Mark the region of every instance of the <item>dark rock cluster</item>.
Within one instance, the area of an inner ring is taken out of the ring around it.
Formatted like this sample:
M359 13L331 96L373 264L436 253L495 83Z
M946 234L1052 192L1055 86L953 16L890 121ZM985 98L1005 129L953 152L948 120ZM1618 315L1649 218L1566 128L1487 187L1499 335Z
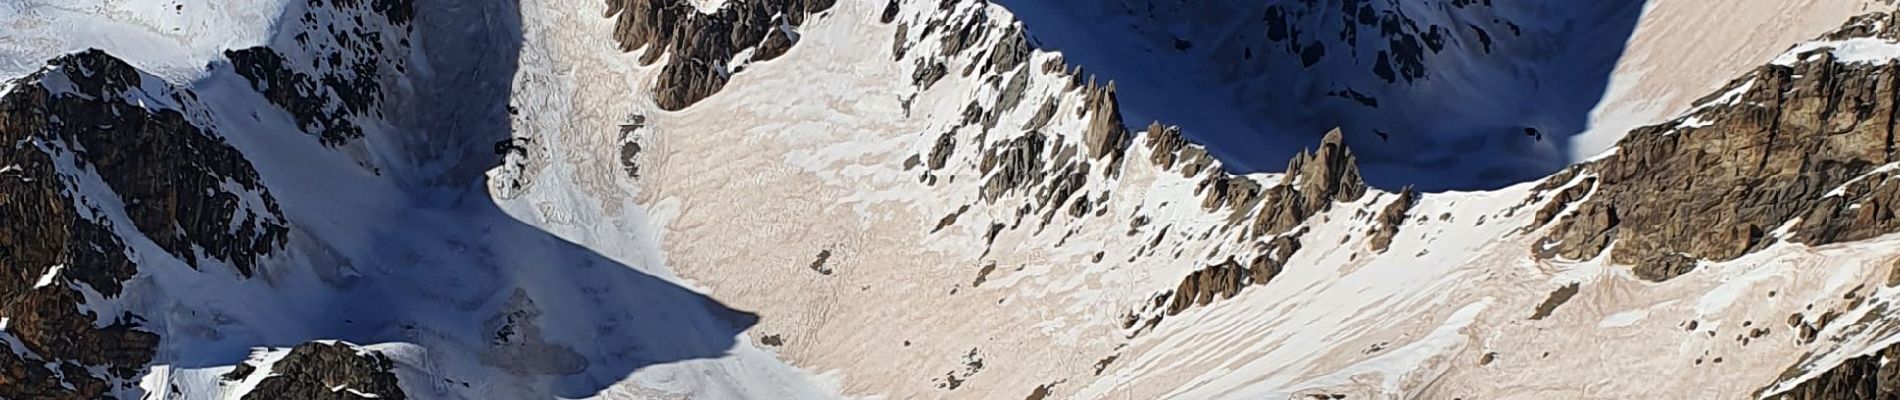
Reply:
M260 46L224 52L235 71L246 79L273 104L289 112L303 130L319 137L323 144L335 147L363 136L363 130L357 118L382 116L382 104L385 98L384 76L406 73L405 49L409 47L408 34L415 10L411 0L311 0L293 26L284 27L279 35L289 35L296 49ZM308 56L310 65L297 64L295 56Z
M400 400L407 398L393 372L395 362L380 352L362 350L344 343L307 342L294 347L281 359L272 364L269 377L263 379L249 392L244 394L243 400L288 399L337 400L361 400L365 399Z
M1408 186L1402 190L1394 200L1389 203L1378 215L1374 221L1374 225L1368 235L1368 244L1373 252L1383 252L1388 249L1392 241L1405 221L1411 208L1415 206L1421 196Z
M640 62L648 65L666 59L654 87L656 103L665 110L678 110L704 99L724 87L731 73L727 65L743 50L754 47L753 61L763 61L778 57L795 44L797 33L791 30L803 24L810 15L832 8L834 0L730 0L714 11L702 12L687 0L609 0L607 14L617 20L614 35L624 52L645 49Z
M1198 191L1208 212L1230 211L1230 228L1245 230L1249 234L1241 235L1243 242L1257 242L1244 264L1232 255L1225 261L1190 273L1174 291L1158 296L1153 306L1161 309L1144 321L1131 315L1124 328L1133 328L1140 321L1143 329L1157 325L1164 316L1178 314L1192 307L1235 296L1246 286L1266 284L1286 268L1286 263L1302 246L1300 239L1307 230L1300 227L1306 219L1331 208L1333 203L1358 201L1367 191L1359 177L1354 159L1337 128L1327 133L1317 151L1303 152L1290 161L1285 178L1275 185L1263 187L1250 178L1232 175L1218 168L1206 168L1212 161L1202 152L1189 152L1199 147L1186 144L1175 129L1153 124L1149 129L1150 161L1169 170L1203 178ZM1387 212L1397 215L1393 224L1373 228L1395 232L1417 196L1408 192L1388 206Z
M1621 141L1615 154L1565 173L1591 177L1561 193L1537 215L1539 224L1546 223L1563 209L1575 209L1574 213L1557 221L1540 246L1544 256L1589 260L1608 248L1611 262L1636 266L1646 279L1663 280L1694 268L1692 260L1730 260L1782 240L1817 245L1865 239L1900 229L1900 219L1894 218L1900 187L1888 179L1896 170L1881 167L1895 162L1894 130L1900 85L1900 64L1842 63L1826 50L1801 55L1792 65L1764 65L1699 102L1698 110L1674 122L1636 129ZM1859 17L1831 36L1870 35L1889 40L1897 38L1891 13ZM1788 225L1785 238L1773 235Z
M124 283L139 272L123 235L143 235L165 252L196 267L215 260L233 265L241 274L251 275L261 259L285 245L288 229L284 217L248 160L220 137L198 126L195 94L161 82L100 51L92 50L50 60L50 67L16 81L17 86L0 98L0 142L11 143L0 151L0 228L0 264L7 267L7 279L0 279L0 314L8 318L3 333L19 341L26 353L0 352L0 395L16 398L108 398L116 385L129 385L151 360L159 337L138 328L142 319L133 315L94 315L86 306L86 297L74 284L82 284L109 302L123 293ZM114 215L123 215L130 226L119 225Z
M1900 364L1887 361L1900 358L1900 345L1885 347L1872 353L1852 358L1788 390L1770 395L1765 398L1780 400L1879 400L1900 398ZM1790 368L1782 378L1793 378L1804 372L1797 368Z

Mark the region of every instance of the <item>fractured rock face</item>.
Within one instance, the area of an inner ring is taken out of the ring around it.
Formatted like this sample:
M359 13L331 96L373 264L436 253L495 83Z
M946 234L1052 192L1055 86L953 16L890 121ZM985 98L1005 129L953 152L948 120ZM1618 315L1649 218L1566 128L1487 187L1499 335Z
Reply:
M1684 269L1679 257L1727 261L1781 240L1817 245L1868 238L1900 229L1900 221L1893 218L1897 188L1888 183L1894 154L1893 130L1900 65L1839 61L1831 51L1819 50L1784 56L1783 61L1759 68L1698 103L1697 109L1677 121L1634 130L1620 144L1615 154L1583 166L1581 173L1596 177L1595 189L1544 239L1559 258L1591 259L1615 242L1610 259L1621 264L1669 263L1648 268L1654 277L1666 277ZM1856 19L1828 37L1875 35L1885 41L1900 37L1893 29L1894 14L1877 14Z
M279 399L350 400L367 399L398 400L407 399L393 371L395 364L389 357L378 351L362 350L345 343L308 342L292 348L286 356L271 365L270 374L241 398L246 400Z
M364 132L359 119L383 116L381 107L386 96L384 76L406 73L410 24L414 14L414 3L409 0L311 0L294 25L283 27L280 36L286 36L296 50L282 50L269 46L260 46L224 52L236 72L245 78L273 104L290 113L303 130L317 136L326 146L339 146L363 136Z
M725 2L717 11L704 14L686 0L610 0L607 14L617 20L614 35L624 52L646 48L641 58L642 64L651 64L668 55L655 85L655 100L660 107L667 110L682 109L719 91L729 78L728 64L744 49L755 48L754 60L768 60L781 55L796 42L795 28L803 24L810 15L831 8L834 0L741 0Z
M96 50L52 60L55 68L26 78L46 82L40 89L28 88L9 98L17 104L8 115L9 128L3 136L63 144L78 159L91 165L103 181L124 200L127 214L139 230L175 256L197 267L201 254L232 263L242 274L250 275L259 258L284 245L289 230L274 197L263 187L255 169L237 150L201 128L188 116L197 96L189 91L171 89L156 94L140 88L158 78L146 76L119 60ZM133 96L162 97L177 108L151 109L151 103Z
M96 49L51 60L49 67L14 82L17 86L0 98L0 140L13 145L0 150L0 220L0 264L9 267L10 277L0 280L0 314L8 318L0 328L27 351L0 355L0 393L28 398L101 398L131 381L152 358L159 337L139 329L141 319L131 315L95 315L81 286L103 301L114 301L137 271L126 242L129 235L142 235L164 251L192 266L229 264L246 276L253 273L260 260L281 248L287 240L288 223L248 160L219 137L199 126L196 94L167 85ZM133 226L117 226L111 215L121 212Z
M1089 117L1088 127L1084 137L1091 158L1100 159L1111 155L1118 160L1128 144L1129 134L1122 122L1118 102L1115 95L1115 84L1111 82L1105 86L1099 88L1092 83L1085 89L1087 94L1083 110Z
M1381 211L1374 222L1374 226L1369 234L1368 244L1374 252L1383 252L1388 249L1392 241L1405 221L1409 211L1419 201L1419 195L1409 186L1401 191L1398 196Z
M1900 364L1888 362L1900 356L1900 346L1889 346L1875 352L1850 359L1785 391L1774 393L1762 393L1766 398L1782 400L1858 400L1889 399L1900 397ZM1791 367L1785 374L1783 378L1791 378L1805 371Z
M1365 194L1366 186L1360 176L1353 154L1345 145L1340 130L1336 128L1326 134L1319 149L1315 152L1298 154L1289 162L1286 180L1268 191L1261 210L1254 224L1255 234L1267 234L1287 231L1311 216L1329 208L1334 201L1348 202L1357 200Z

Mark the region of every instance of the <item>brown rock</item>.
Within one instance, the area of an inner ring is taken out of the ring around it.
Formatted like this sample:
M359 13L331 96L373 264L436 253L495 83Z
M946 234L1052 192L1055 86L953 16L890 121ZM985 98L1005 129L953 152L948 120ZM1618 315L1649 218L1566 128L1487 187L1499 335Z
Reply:
M1611 261L1639 265L1644 276L1665 278L1681 273L1689 265L1671 255L1692 259L1729 260L1766 246L1776 239L1767 234L1800 217L1788 239L1812 245L1858 240L1900 230L1900 220L1893 218L1900 190L1887 183L1889 174L1876 169L1893 161L1896 96L1900 96L1900 64L1838 63L1829 52L1814 52L1791 65L1764 65L1699 102L1703 106L1684 119L1634 130L1619 143L1618 153L1580 167L1598 177L1597 192L1577 207L1579 212L1555 224L1543 241L1553 250L1544 256L1589 260L1615 242ZM1894 13L1858 17L1827 38L1874 34L1885 40L1895 40ZM1686 124L1688 117L1707 124Z
M1387 205L1374 220L1374 226L1369 234L1369 247L1376 252L1383 252L1388 249L1393 239L1397 234L1407 217L1409 210L1417 203L1419 196L1411 186L1407 186L1399 193L1397 198Z
M686 0L609 0L607 15L616 19L614 36L619 42L623 51L646 49L641 58L642 64L651 64L670 54L654 86L656 104L667 110L679 110L715 93L725 85L727 78L719 72L738 53L746 47L760 46L761 60L776 57L795 42L782 27L799 27L809 15L831 8L835 0L736 0L725 3L716 11L704 14ZM767 38L775 32L784 37L777 39Z
M1108 157L1119 159L1127 147L1129 136L1126 128L1122 122L1114 82L1102 87L1096 87L1092 82L1086 90L1086 97L1084 101L1084 113L1090 117L1085 134L1084 141L1090 158L1101 159Z
M242 398L246 400L277 399L345 400L374 399L402 400L406 398L393 372L394 364L386 355L376 351L363 351L351 345L340 343L308 342L295 347L281 359L272 364L270 377L264 379Z

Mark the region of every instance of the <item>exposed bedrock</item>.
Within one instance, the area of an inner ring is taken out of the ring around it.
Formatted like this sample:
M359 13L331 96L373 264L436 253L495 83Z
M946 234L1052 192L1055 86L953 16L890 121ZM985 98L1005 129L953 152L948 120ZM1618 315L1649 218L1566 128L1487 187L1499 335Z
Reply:
M750 61L764 61L778 57L796 44L796 29L813 14L831 8L835 0L737 0L724 2L718 10L704 13L687 0L608 0L608 15L616 19L615 36L624 51L645 50L640 59L644 65L666 60L655 83L653 94L658 105L665 110L680 110L721 90L733 72L730 65L742 51L753 48Z
M1614 155L1575 167L1565 174L1586 177L1555 195L1564 205L1539 211L1538 220L1558 219L1540 246L1550 249L1545 256L1589 260L1608 248L1612 262L1636 266L1647 279L1662 280L1694 268L1681 266L1685 259L1730 260L1783 240L1812 245L1860 240L1895 231L1900 225L1894 215L1900 190L1893 182L1895 107L1900 105L1900 64L1841 62L1829 50L1800 54L1792 63L1764 65L1699 102L1697 110L1675 121L1631 131ZM1828 38L1865 35L1894 40L1893 13L1859 17Z

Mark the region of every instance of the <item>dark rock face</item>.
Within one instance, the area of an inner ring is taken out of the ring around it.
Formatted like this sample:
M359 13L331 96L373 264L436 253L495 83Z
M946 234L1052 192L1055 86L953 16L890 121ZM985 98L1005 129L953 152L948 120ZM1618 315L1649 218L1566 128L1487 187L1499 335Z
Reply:
M982 173L990 177L983 186L982 193L984 200L993 202L1010 192L1031 187L1045 178L1044 170L1046 161L1044 155L1047 139L1039 132L1030 132L986 153L980 162L979 169Z
M940 135L935 144L930 154L926 166L932 170L938 170L942 169L946 166L949 159L954 153L957 140L954 130Z
M1084 143L1088 146L1090 158L1099 159L1112 156L1113 159L1120 159L1128 144L1130 137L1128 130L1122 121L1118 102L1115 95L1115 85L1111 82L1103 86L1098 86L1091 82L1085 89L1085 98L1082 111L1089 116L1088 128L1084 135Z
M1573 297L1579 292L1580 285L1576 283L1571 284L1561 287L1549 294L1545 301L1540 304L1529 318L1531 320L1542 320L1550 315L1560 306L1565 303Z
M1010 26L989 52L989 58L983 68L983 72L989 72L993 66L995 71L1010 71L1015 69L1030 57L1031 49L1023 30L1020 26Z
M1208 304L1217 299L1230 298L1237 294L1247 283L1246 269L1230 257L1225 262L1190 273L1182 282L1176 290L1176 295L1167 310L1170 315L1178 314L1192 306Z
M288 35L298 49L283 49L261 46L224 52L236 72L245 78L273 104L289 112L305 131L318 136L323 144L336 147L363 136L363 130L356 118L382 117L381 106L385 97L383 76L406 73L407 33L415 11L411 0L311 0L294 26L283 27L278 35ZM307 66L298 63L290 54L314 57Z
M110 188L122 198L126 212L138 230L173 255L198 267L200 253L232 263L245 275L251 274L259 258L284 245L289 230L274 197L263 187L253 166L234 148L201 129L185 114L193 110L148 109L115 97L148 83L138 70L100 51L89 51L51 61L59 69L26 79L70 81L73 94L28 89L21 92L12 120L18 123L6 135L67 143L76 158L90 164ZM168 101L185 106L197 102L195 93L170 88ZM235 184L236 193L226 190L226 181Z
M1245 286L1266 284L1286 268L1286 263L1302 246L1299 239L1306 231L1299 226L1308 218L1329 209L1334 202L1358 201L1368 190L1359 177L1354 159L1337 128L1328 133L1317 151L1301 153L1291 161L1284 180L1275 185L1264 187L1249 178L1231 175L1217 168L1206 168L1213 160L1180 137L1177 129L1156 125L1149 126L1150 163L1189 175L1205 175L1196 193L1203 199L1202 207L1210 213L1229 209L1231 227L1251 229L1245 237L1251 239L1268 238L1252 252L1251 260L1243 266L1236 258L1190 273L1174 291L1160 295L1154 305L1163 309L1142 326L1153 327L1164 315L1175 315L1190 308L1234 296ZM1373 228L1395 233L1417 196L1409 191L1387 207L1387 214L1395 215L1393 224Z
M1893 162L1896 96L1900 96L1900 64L1838 63L1828 51L1808 53L1790 65L1766 65L1701 101L1699 110L1675 122L1636 129L1620 142L1618 153L1580 167L1580 173L1595 177L1587 200L1575 205L1577 213L1559 221L1540 245L1552 249L1550 256L1578 259L1591 259L1615 241L1610 260L1648 270L1646 277L1665 279L1685 271L1682 259L1730 260L1778 241L1771 233L1793 222L1786 240L1813 245L1865 239L1900 229L1900 220L1893 218L1899 189L1887 179L1894 171L1880 166ZM1893 13L1857 17L1828 39L1869 35L1890 40L1900 36L1893 26ZM1581 193L1564 193L1559 198L1574 201ZM1546 209L1539 219L1556 213Z
M282 247L287 239L288 226L273 197L262 185L253 166L238 151L197 124L196 94L167 85L96 49L57 58L47 68L14 82L19 85L0 99L0 141L14 144L0 151L0 220L0 264L10 268L8 279L0 279L0 313L9 319L3 333L19 341L28 352L0 354L0 396L16 398L101 398L130 383L152 358L158 337L138 328L141 319L132 315L95 315L85 307L87 297L73 284L82 283L109 302L122 294L124 282L138 273L123 235L142 234L168 254L197 267L210 260L232 264L241 274L251 275L261 259ZM112 216L122 211L130 226L116 226Z
M1378 215L1374 221L1374 226L1369 234L1369 245L1374 252L1383 252L1388 249L1393 239L1398 233L1400 228L1407 218L1409 210L1418 202L1419 196L1409 185L1398 194L1398 198L1389 203Z
M615 36L624 52L645 48L640 62L649 65L670 54L657 79L654 96L658 105L665 110L680 110L722 89L729 77L727 65L738 53L747 48L756 48L753 60L763 61L779 57L796 42L796 33L788 30L801 26L810 15L829 9L835 0L743 0L726 2L716 11L704 14L686 0L608 0L608 16L616 18Z
M338 343L309 342L297 346L271 366L271 376L262 380L254 389L243 396L244 400L283 399L343 400L369 399L400 400L408 398L397 383L397 376L393 373L394 363L381 352L360 350L348 344Z
M1900 346L1890 346L1873 353L1850 359L1786 391L1774 394L1766 398L1781 400L1867 400L1900 398L1900 363L1886 362L1882 360L1900 359ZM1793 378L1803 371L1792 366L1785 374L1783 378Z
M1354 155L1344 144L1342 133L1336 128L1326 133L1318 151L1298 153L1289 163L1284 181L1268 190L1253 226L1256 236L1284 232L1298 225L1311 216L1329 209L1334 201L1345 202L1356 201L1366 193L1366 186L1360 176Z

